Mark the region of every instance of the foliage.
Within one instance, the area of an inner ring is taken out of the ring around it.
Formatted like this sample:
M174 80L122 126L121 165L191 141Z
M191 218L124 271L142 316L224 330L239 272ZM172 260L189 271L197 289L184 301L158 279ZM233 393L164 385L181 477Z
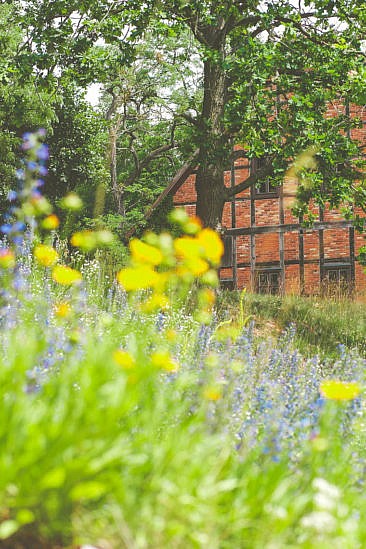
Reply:
M113 166L107 212L120 215L128 225L141 221L141 210L160 190L180 162L188 159L193 151L199 150L193 162L197 165L198 214L206 224L215 228L220 221L224 203L234 194L268 176L280 183L286 173L297 177L299 182L297 213L306 215L308 202L314 197L321 205L328 201L332 206L347 202L364 206L363 163L354 128L363 124L356 116L349 117L347 104L364 104L364 53L362 49L365 12L359 1L299 3L270 1L264 6L258 2L245 3L235 0L184 2L172 0L167 2L145 1L143 6L132 0L78 3L56 0L52 2L28 0L20 3L18 21L28 39L17 50L17 61L24 74L32 72L52 85L73 82L86 87L91 82L100 82L110 99L107 108L110 125L110 146L118 160L110 159ZM229 163L233 141L244 144L250 157L266 157L265 167L233 189L224 188L222 173ZM312 151L313 161L310 167L293 160L306 151ZM159 163L147 161L150 154L164 146L168 147ZM334 117L324 116L329 106L335 107ZM179 120L179 128L173 140L169 134ZM346 214L352 216L352 208Z
M21 142L21 136L25 131L43 127L49 128L55 117L54 108L58 97L42 87L42 84L32 73L25 78L17 62L16 54L24 37L17 24L12 24L16 15L16 7L14 2L0 4L0 149L1 153L0 164L0 214L5 211L7 194L13 183L14 168L19 167L19 146Z
M156 28L147 32L142 43L136 45L134 58L130 65L121 66L118 62L104 81L101 105L109 124L109 154L111 177L110 187L107 196L107 211L116 212L121 215L121 228L126 233L132 228L144 227L144 211L163 190L183 162L183 155L192 150L192 143L187 147L185 136L189 132L184 115L185 110L192 105L197 93L197 80L198 62L195 58L196 53L187 34L183 34L178 44L173 37L165 36L163 42ZM116 47L108 47L112 57Z
M108 174L105 149L107 141L107 131L105 123L85 100L82 91L74 86L69 84L63 91L62 102L57 111L57 121L53 125L53 131L48 140L51 152L49 167L49 172L46 182L45 193L55 204L69 192L76 192L82 199L84 204L83 215L93 217L98 186L106 187L108 182ZM59 208L58 213L62 214Z

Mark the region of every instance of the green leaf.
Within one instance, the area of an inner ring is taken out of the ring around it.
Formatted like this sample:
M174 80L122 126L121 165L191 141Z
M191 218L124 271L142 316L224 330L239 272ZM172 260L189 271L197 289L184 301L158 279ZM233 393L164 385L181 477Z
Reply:
M20 525L17 521L13 520L6 520L0 524L0 540L4 540L8 538L18 531Z
M86 500L91 500L98 499L102 496L107 492L107 487L103 484L97 481L89 481L87 482L79 483L70 491L70 496L73 501Z
M63 468L59 467L50 471L44 475L40 482L41 487L47 489L58 488L63 485L65 481L66 473Z
M32 523L35 519L35 515L34 514L31 510L27 509L23 509L19 510L16 516L17 521L19 525L23 525Z

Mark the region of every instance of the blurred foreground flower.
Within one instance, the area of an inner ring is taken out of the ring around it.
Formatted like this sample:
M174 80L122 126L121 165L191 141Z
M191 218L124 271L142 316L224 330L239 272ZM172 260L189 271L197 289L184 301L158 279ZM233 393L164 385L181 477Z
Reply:
M179 364L173 359L168 351L157 351L151 354L151 360L152 363L156 368L164 370L171 373L179 371Z
M99 247L106 247L111 245L114 241L114 235L109 231L104 229L99 231L86 230L77 232L73 234L70 241L73 246L79 248L85 252L89 252Z
M351 400L359 396L361 390L359 384L355 382L345 382L337 380L328 380L321 383L320 388L320 392L323 397L330 400Z
M117 275L117 279L120 285L127 291L133 291L137 290L142 289L152 288L157 285L159 278L159 274L155 271L148 265L142 265L140 266L122 269Z
M52 247L44 244L40 244L35 247L34 251L34 255L38 262L39 263L44 266L47 267L53 266L59 259L59 255L56 250Z
M134 359L128 352L121 349L118 349L114 351L113 356L114 361L120 366L124 369L128 370L134 368L136 364Z
M57 265L59 266L55 266L52 272L52 277L54 281L61 285L73 285L78 283L82 280L82 276L80 272L67 266L61 265Z
M209 228L203 228L197 218L190 218L184 210L175 210L170 217L174 222L178 222L185 234L174 239L168 233L156 234L152 232L146 233L142 240L132 239L129 244L131 254L130 265L120 271L117 275L117 281L128 292L150 289L152 293L147 299L142 308L146 313L153 312L159 309L164 310L170 306L172 290L181 297L189 291L193 283L197 282L201 288L205 286L215 287L219 284L216 270L219 266L224 249L220 236L213 230ZM198 304L197 320L206 323L210 321L212 307L215 301L215 294L211 291L201 291L197 292Z
M8 248L3 248L5 249L0 249L0 267L4 269L10 269L14 267L16 262L15 260L15 256L13 252L13 251Z
M41 224L42 228L43 228L47 230L53 230L57 229L60 223L59 219L55 214L51 214L42 220Z
M83 206L83 203L81 199L76 193L72 192L71 192L63 198L60 202L60 206L64 209L70 210L72 211L76 211L80 210Z
M70 316L72 309L70 303L66 302L62 302L55 305L54 312L56 317L63 318Z

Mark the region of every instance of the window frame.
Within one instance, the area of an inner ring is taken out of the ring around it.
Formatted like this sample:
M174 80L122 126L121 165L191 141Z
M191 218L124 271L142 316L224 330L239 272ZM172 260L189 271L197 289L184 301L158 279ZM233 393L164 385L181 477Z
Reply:
M261 186L265 185L265 190L263 190L259 187L255 186L253 187L254 191L254 198L258 199L259 198L278 198L280 193L280 185L273 186L271 182L271 178L269 176L263 180L260 184ZM251 159L251 173L255 174L255 173L261 169L261 163L267 158L264 156L262 157L255 157Z
M281 295L282 291L282 287L283 281L282 271L280 267L264 267L260 268L257 268L255 272L255 289L256 293L263 295ZM267 277L272 277L274 274L277 278L277 281L274 285L271 280L265 285L261 284L260 279L263 275ZM263 288L267 288L267 290L263 292Z
M322 265L321 272L322 293L330 295L333 294L348 295L352 293L354 289L354 285L355 281L351 263L349 262L330 262ZM337 278L331 280L328 275L332 272L337 272ZM342 271L346 273L345 277L341 276Z

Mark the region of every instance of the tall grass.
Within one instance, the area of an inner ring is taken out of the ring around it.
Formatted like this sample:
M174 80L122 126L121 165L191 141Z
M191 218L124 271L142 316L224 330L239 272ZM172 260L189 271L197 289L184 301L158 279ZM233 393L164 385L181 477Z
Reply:
M277 328L281 330L293 323L296 327L296 339L298 345L304 353L309 354L319 353L324 356L330 355L337 356L341 344L350 349L356 348L362 355L366 355L366 310L364 304L344 297L340 299L333 299L321 297L303 297L292 295L282 297L247 293L244 300L245 307L248 314L252 314L260 325L264 321L274 321ZM220 299L222 306L218 308L228 316L234 318L238 316L238 312L240 300L240 292L224 292Z
M335 362L336 372L318 358L304 359L296 349L292 330L285 331L275 347L268 341L254 342L252 324L233 331L231 325L201 324L184 307L160 314L143 314L137 306L145 301L144 293L129 302L124 291L112 283L107 297L99 296L94 264L86 266L83 286L74 292L75 313L66 320L57 317L49 304L58 301L60 290L46 275L40 287L38 267L30 268L27 290L12 296L2 317L1 343L3 351L1 359L0 484L1 502L0 547L52 547L88 543L103 547L150 548L173 547L331 547L363 547L366 529L361 519L365 506L363 494L365 451L364 405L361 399L336 402L323 400L318 390L323 379L333 377L365 383L365 360L345 353ZM115 351L123 348L133 360L121 361ZM180 367L171 369L167 356ZM152 359L159 353L165 358L160 362Z

